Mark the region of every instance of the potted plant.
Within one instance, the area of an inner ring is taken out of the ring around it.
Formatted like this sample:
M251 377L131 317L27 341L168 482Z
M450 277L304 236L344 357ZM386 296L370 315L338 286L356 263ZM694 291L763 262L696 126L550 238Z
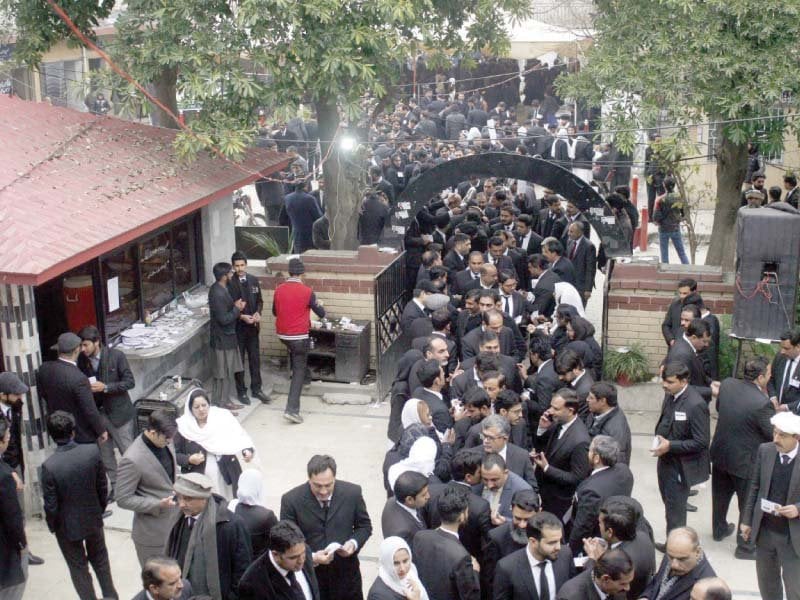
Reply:
M650 379L651 375L648 364L648 360L642 347L638 344L634 344L628 347L619 347L607 352L604 358L604 377L615 381L619 384L625 386Z

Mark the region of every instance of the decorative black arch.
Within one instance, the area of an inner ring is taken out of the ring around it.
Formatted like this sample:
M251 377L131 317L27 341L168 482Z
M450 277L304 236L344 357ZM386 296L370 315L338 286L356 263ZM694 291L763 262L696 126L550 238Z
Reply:
M479 155L472 155L442 163L424 173L412 181L398 198L396 206L391 216L391 231L401 235L424 204L431 198L446 188L456 186L474 174L482 178L491 177L518 179L541 185L574 202L584 214L604 245L607 257L631 256L630 242L617 222L610 207L594 188L568 170L545 160L517 154L493 152Z

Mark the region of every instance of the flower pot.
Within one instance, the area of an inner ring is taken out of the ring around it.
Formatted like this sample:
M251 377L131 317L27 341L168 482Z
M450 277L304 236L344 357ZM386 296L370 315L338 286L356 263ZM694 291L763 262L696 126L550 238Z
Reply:
M629 387L632 383L630 379L627 374L623 373L620 373L616 378L616 383L624 387Z

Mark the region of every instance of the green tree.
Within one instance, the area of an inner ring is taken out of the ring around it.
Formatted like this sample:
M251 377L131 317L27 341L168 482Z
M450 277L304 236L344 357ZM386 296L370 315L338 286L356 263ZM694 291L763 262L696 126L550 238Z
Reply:
M340 122L357 118L360 99L368 94L387 104L406 60L424 48L434 62L444 64L453 53L465 61L482 50L501 55L509 46L504 17L519 18L530 16L530 0L272 0L242 0L236 4L218 0L130 0L117 22L118 35L110 47L113 58L138 80L147 83L167 106L174 108L176 95L203 108L200 117L190 125L195 135L179 134L178 149L188 157L213 145L232 158L240 157L256 135L253 117L257 106L275 107L284 116L295 114L300 104L313 107L318 123L323 155L329 155L324 171L334 249L355 248L359 198L349 168L337 145L328 147L340 128ZM42 0L0 0L10 5L16 16L21 38L53 23L42 19L20 20L20 7L30 2L43 4ZM47 44L19 54L30 64L36 64ZM71 0L90 12L95 3ZM130 90L122 95L135 100L138 94ZM156 112L157 122L167 125L163 115Z
M781 146L785 131L797 132L794 119L759 119L779 107L786 91L795 98L800 86L796 73L800 32L800 3L778 0L660 0L645 2L638 0L596 0L595 43L588 53L586 66L578 73L560 78L557 85L560 93L594 102L615 101L602 127L610 130L653 125L663 121L683 125L705 121L720 122L716 153L717 202L707 263L732 267L735 244L734 228L746 166L747 141L758 140L762 150ZM630 148L634 144L633 133L619 133L618 142Z

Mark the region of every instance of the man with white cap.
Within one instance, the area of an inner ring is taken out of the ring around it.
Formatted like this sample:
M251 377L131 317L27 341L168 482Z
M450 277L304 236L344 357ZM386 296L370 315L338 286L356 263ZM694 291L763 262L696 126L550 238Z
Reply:
M800 600L800 535L800 462L798 455L800 436L800 416L787 412L779 412L771 420L774 429L772 442L761 444L754 467L751 473L749 489L740 527L742 537L747 540L752 538L756 546L756 567L759 589L763 600L782 600L785 586L786 600ZM783 587L780 583L783 574Z
M81 350L81 338L74 333L66 332L59 335L56 347L58 354L58 360L45 362L38 370L38 392L46 402L49 414L60 409L71 414L75 419L75 442L79 444L88 443L104 443L109 437L94 399L88 377L77 367L77 360Z
M165 550L166 555L176 560L181 567L183 575L191 584L193 593L200 595L206 594L217 600L236 598L239 581L253 559L249 535L243 521L227 508L227 500L212 493L212 482L206 475L199 473L188 473L177 476L173 487L181 513L170 531Z

